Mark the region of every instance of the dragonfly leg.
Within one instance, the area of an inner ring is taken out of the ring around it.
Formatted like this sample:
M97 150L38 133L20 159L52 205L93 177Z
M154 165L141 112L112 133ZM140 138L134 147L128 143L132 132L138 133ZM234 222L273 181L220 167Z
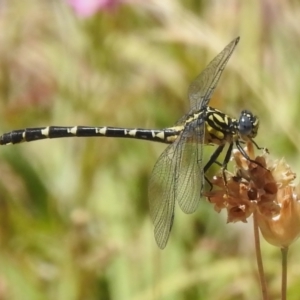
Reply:
M204 174L205 174L207 170L211 167L213 163L215 163L219 164L219 161L218 163L217 159L223 150L225 145L220 145L211 156L209 160L204 167ZM209 184L210 188L210 192L212 190L213 186L209 179L205 176L205 181Z
M227 180L225 172L227 170L227 166L230 159L233 147L233 143L230 143L230 144L226 153L222 166L222 175L224 183L224 186L227 187Z
M222 167L222 163L218 162L220 161L216 161L213 163L217 164L217 165Z
M225 145L220 145L211 156L209 160L204 167L204 172L205 174L207 170L211 167L213 163L215 163L220 164L217 161L217 159L223 150Z
M204 175L205 180L209 186L209 191L212 191L213 187L213 186L211 182L207 177L207 176Z
M269 153L268 149L264 147L260 147L252 138L251 141L255 146L258 150L263 150L267 152L269 155ZM242 140L240 140L239 143L241 144L245 144L246 142Z
M259 150L265 150L269 155L269 152L267 148L258 146L258 144L253 140L250 141L255 145L255 147Z
M266 170L268 170L267 168L260 163L256 161L251 159L245 151L240 144L240 142L238 141L235 142L237 148L241 153L244 157L245 158L252 163L253 163L261 167ZM266 149L264 148L259 148L257 144L255 142L254 144L257 148L258 149ZM254 142L253 140L252 142Z

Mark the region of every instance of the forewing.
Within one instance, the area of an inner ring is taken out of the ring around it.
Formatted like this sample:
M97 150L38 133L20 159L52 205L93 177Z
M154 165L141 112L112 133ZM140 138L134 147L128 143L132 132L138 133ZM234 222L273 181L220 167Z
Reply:
M178 202L181 209L186 213L192 213L197 209L202 192L204 182L202 148L203 148L204 130L204 119L201 118L191 122L192 123L187 124L181 135L180 142L180 146L178 146L177 154L176 158L177 162L175 174L176 174L176 186L175 197Z
M239 37L231 42L224 48L222 52L217 55L202 72L198 76L191 84L188 91L188 94L190 102L190 106L191 110L197 110L207 105L217 85L221 75L230 57L236 46L239 41Z
M175 194L175 185L176 177L175 179L176 159L176 150L178 143L179 137L173 144L169 145L161 155L155 165L150 180L148 193L149 191L150 212L152 220L154 224L154 233L157 244L162 249L166 246L173 223L174 216Z

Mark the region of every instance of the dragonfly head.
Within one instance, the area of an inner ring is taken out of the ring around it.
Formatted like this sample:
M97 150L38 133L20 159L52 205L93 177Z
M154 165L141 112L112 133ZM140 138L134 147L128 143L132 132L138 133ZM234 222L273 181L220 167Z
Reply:
M243 110L241 113L238 123L238 131L240 136L245 138L246 137L251 139L255 137L257 134L258 129L259 125L259 119L255 116L249 111L247 110Z

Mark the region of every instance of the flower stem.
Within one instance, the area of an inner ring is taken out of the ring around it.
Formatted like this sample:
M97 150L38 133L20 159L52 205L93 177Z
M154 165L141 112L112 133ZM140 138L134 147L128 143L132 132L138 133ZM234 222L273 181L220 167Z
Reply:
M255 249L257 262L259 277L260 281L261 289L263 300L268 300L268 294L266 280L265 278L263 265L261 253L260 244L259 229L257 221L257 212L256 210L253 214L253 221L254 233Z
M281 247L282 261L282 276L281 293L281 298L282 300L286 300L287 286L287 263L288 247L283 247L282 249Z

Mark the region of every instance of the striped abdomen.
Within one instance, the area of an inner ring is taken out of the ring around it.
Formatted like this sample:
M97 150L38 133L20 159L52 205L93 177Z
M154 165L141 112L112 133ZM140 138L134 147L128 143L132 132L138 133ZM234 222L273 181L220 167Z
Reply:
M165 143L171 143L175 140L182 130L182 127L177 127L170 129L159 130L143 129L131 129L112 127L99 127L77 126L71 127L51 126L46 127L32 128L17 130L3 134L0 138L0 145L13 144L51 138L78 137L111 137L128 138L150 140Z

